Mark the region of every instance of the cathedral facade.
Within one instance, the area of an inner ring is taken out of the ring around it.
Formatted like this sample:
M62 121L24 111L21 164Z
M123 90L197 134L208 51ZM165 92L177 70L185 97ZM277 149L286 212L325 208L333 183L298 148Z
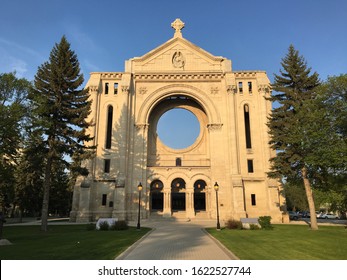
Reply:
M231 60L220 56L215 56L193 44L182 36L183 22L178 19L172 23L174 37L145 55L125 61L125 72L92 72L87 84L92 102L92 110L89 118L95 124L89 131L94 138L93 144L97 146L95 157L83 164L89 169L89 176L78 178L74 189L72 210L70 217L71 221L88 222L103 218L115 217L121 220L137 220L139 212L142 219L153 218L216 219L217 210L221 220L236 219L247 217L271 216L273 222L282 222L284 201L280 184L276 181L267 177L270 166L269 160L276 152L270 149L266 123L271 110L271 102L265 99L271 94L270 82L265 71L233 71ZM199 122L199 134L193 144L183 149L175 149L165 145L158 135L157 131L158 121L164 113L175 108L185 109L195 115ZM142 188L139 192L139 184Z

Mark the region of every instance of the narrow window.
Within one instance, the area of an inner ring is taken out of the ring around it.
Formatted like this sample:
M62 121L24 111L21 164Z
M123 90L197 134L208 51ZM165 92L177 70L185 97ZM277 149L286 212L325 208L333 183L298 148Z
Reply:
M105 93L107 96L109 89L109 83L105 83Z
M105 159L104 162L104 173L110 173L110 159Z
M113 207L113 201L110 201L109 203L109 207Z
M247 160L248 172L249 173L253 173L254 171L253 164L253 160L249 159Z
M256 206L256 195L255 194L251 194L251 204L252 206Z
M239 93L243 93L243 84L244 83L240 82L238 83Z
M244 115L245 131L246 143L246 147L247 149L251 149L252 148L251 139L250 122L249 107L246 103L246 105L244 105Z
M111 149L112 137L112 130L113 112L113 107L111 106L108 107L107 117L107 121L106 136L106 141L105 148L107 149Z
M107 199L107 195L105 194L103 194L102 197L102 205L105 206L106 206Z
M118 92L118 83L114 83L114 94L116 95Z
M182 162L181 158L176 158L176 166L182 166Z
M252 82L248 82L248 92L251 93L252 93Z

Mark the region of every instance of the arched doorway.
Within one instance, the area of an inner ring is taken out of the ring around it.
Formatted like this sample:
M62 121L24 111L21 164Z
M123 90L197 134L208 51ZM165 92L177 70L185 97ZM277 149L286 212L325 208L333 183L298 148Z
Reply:
M155 180L151 183L150 188L150 195L151 207L151 211L155 212L159 211L163 211L164 199L163 192L163 183L159 180Z
M206 182L203 180L197 180L194 184L194 211L197 212L206 211L206 195L205 191L206 187Z
M172 181L171 186L171 208L172 212L183 211L187 210L186 209L186 195L185 191L186 189L186 185L185 181L181 178L177 178Z

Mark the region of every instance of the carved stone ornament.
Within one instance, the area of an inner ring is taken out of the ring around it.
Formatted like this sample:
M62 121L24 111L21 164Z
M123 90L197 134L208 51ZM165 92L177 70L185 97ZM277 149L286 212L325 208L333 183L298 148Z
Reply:
M89 92L94 93L98 91L99 87L100 86L96 86L92 85L93 86L89 86Z
M174 30L175 28L175 34L173 35L177 36L181 36L181 31L184 27L185 26L184 21L183 23L180 19L176 19L175 21L171 23L171 26Z
M219 88L217 87L211 87L211 94L218 94L219 92Z
M223 125L224 124L219 124L215 123L213 124L208 124L207 127L210 132L212 131L216 131L221 130L221 129Z
M258 86L258 91L261 92L269 93L270 91L270 86L266 84L262 84Z
M148 128L149 124L135 124L136 129L139 130Z
M147 88L145 87L140 87L139 90L139 94L143 95L147 93Z
M172 61L172 63L175 68L183 68L185 64L185 59L182 53L183 52L177 51L173 54Z
M122 87L122 92L127 93L129 92L129 86L122 86L121 89Z
M227 91L229 94L234 93L238 92L237 91L237 89L235 85L228 85L227 87Z

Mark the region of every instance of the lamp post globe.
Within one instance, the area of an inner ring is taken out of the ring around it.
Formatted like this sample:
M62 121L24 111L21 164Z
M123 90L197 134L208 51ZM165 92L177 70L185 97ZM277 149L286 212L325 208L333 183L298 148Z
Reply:
M140 228L140 212L141 196L141 192L143 188L141 182L140 182L137 188L138 188L139 193L138 208L138 218L137 227L136 227L138 231Z
M216 192L216 203L217 219L217 230L218 230L222 229L220 228L219 215L219 210L218 195L219 186L217 182L216 183L215 181L214 188Z

